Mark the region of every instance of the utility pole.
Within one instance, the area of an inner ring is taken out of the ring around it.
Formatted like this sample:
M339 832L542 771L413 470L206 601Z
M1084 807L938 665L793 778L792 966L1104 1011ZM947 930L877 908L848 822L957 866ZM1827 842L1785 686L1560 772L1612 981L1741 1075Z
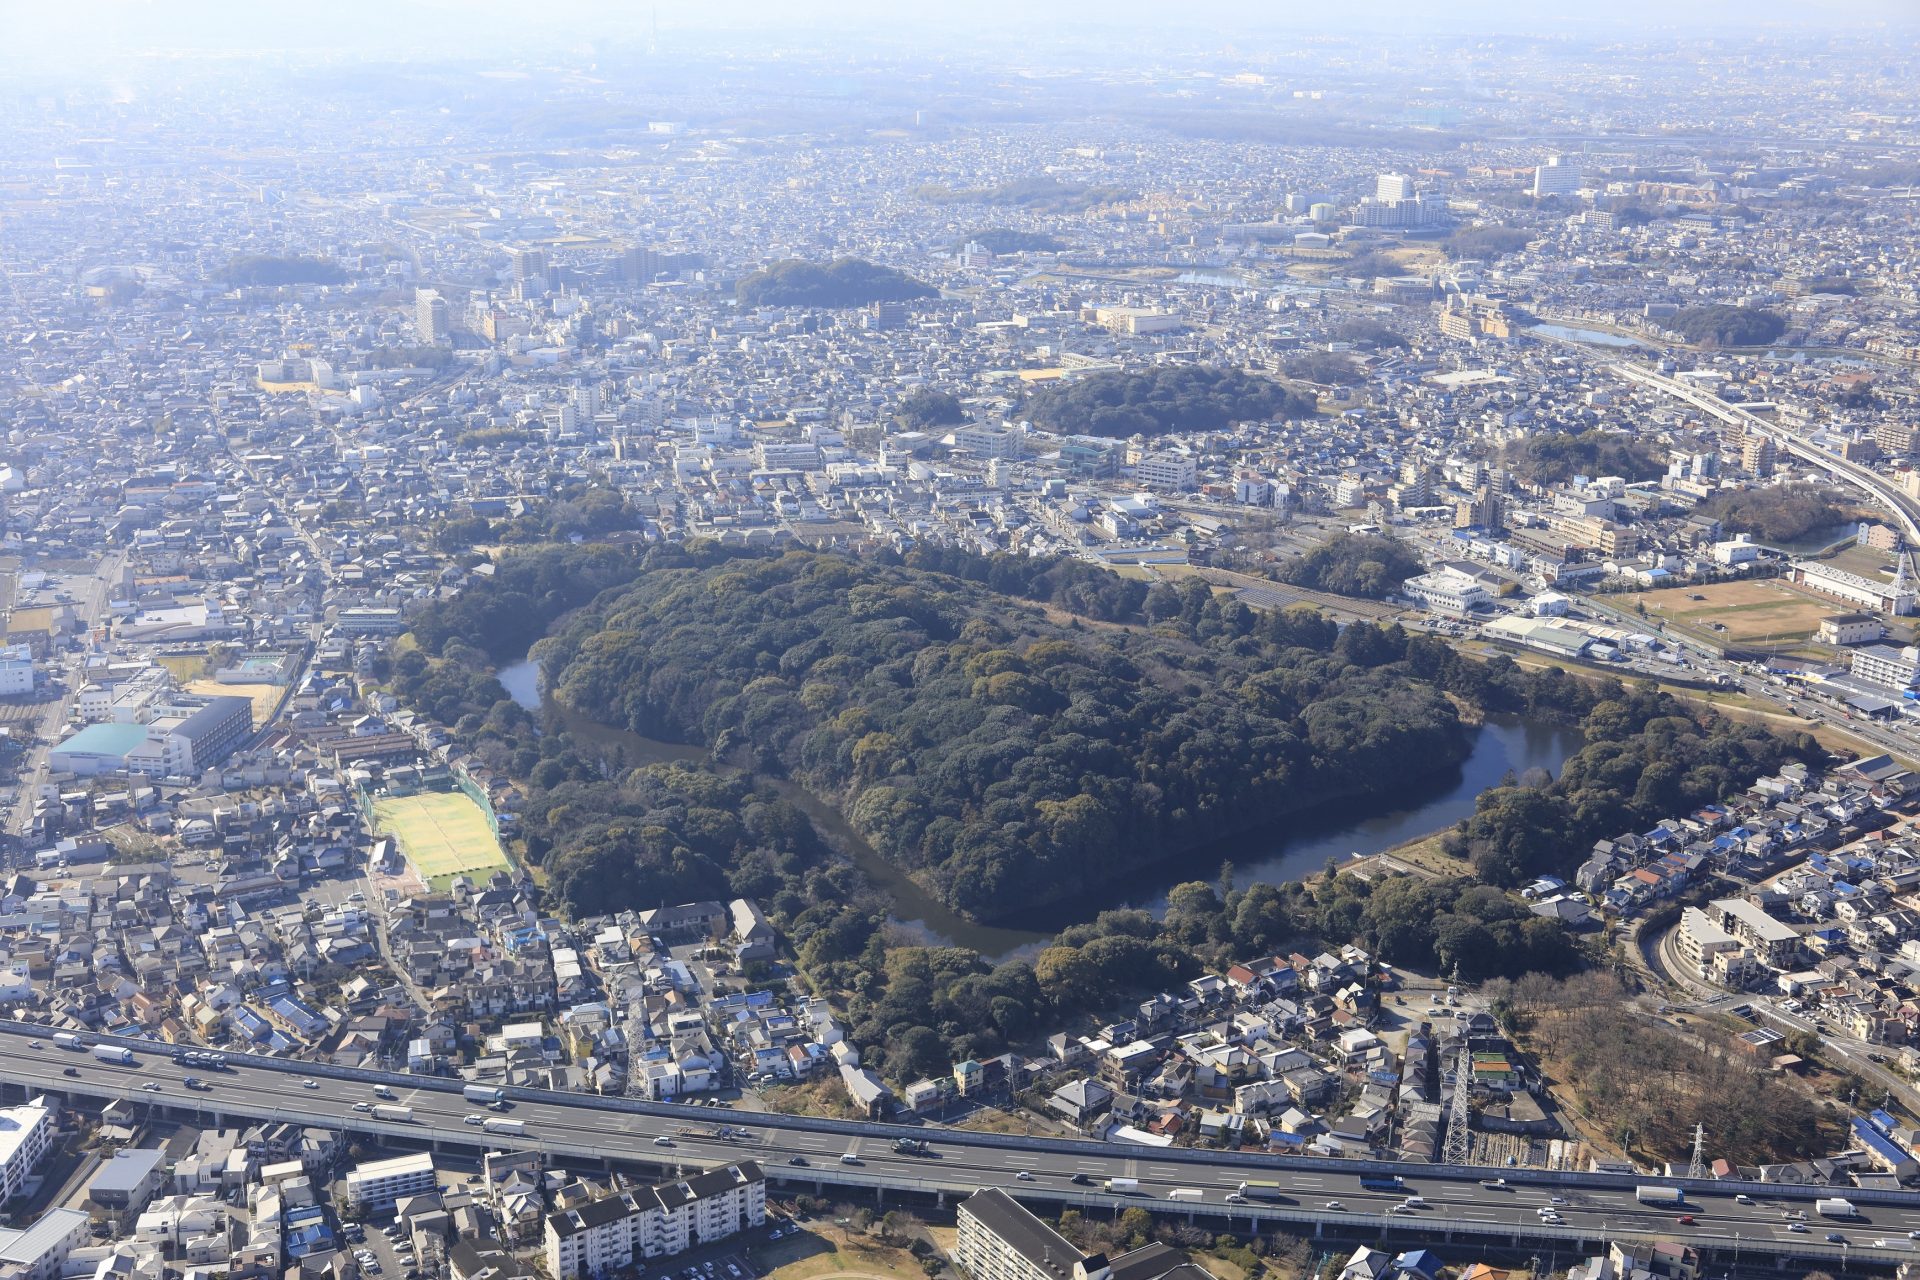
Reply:
M1691 1179L1704 1179L1708 1176L1704 1156L1704 1145L1705 1133L1702 1125L1696 1124L1691 1160L1687 1176Z
M1470 1110L1470 1084L1472 1077L1472 1058L1469 1039L1463 1032L1455 1070L1454 1091L1451 1101L1444 1143L1443 1163L1456 1166L1469 1164L1471 1153Z

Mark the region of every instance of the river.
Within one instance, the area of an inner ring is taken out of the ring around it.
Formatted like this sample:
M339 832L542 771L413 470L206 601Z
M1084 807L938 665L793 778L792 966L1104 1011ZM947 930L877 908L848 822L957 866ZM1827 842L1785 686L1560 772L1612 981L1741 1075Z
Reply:
M1318 871L1329 861L1376 853L1447 828L1473 812L1476 797L1507 773L1539 767L1554 773L1582 744L1578 730L1504 715L1468 731L1473 739L1469 755L1458 767L1421 778L1401 789L1392 809L1373 802L1338 801L1136 870L1105 899L1052 906L999 926L981 925L957 915L880 856L830 808L789 780L763 778L809 816L826 840L894 896L897 922L931 943L966 946L994 959L1028 952L1063 927L1092 918L1099 910L1131 906L1161 912L1172 885L1195 878L1212 882L1222 862L1233 862L1237 884L1299 880ZM658 741L602 725L562 710L569 731L582 740L623 747L628 765L707 758L702 747ZM500 670L500 681L517 703L537 711L543 704L536 665L527 660Z

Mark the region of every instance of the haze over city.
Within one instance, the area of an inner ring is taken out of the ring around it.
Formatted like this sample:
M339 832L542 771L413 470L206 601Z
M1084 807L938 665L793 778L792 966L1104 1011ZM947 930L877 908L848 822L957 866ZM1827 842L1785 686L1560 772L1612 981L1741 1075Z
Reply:
M1315 5L595 3L0 3L0 1275L71 1280L1665 1280L1909 1275L1920 1247L1920 141L1914 5L1903 0Z

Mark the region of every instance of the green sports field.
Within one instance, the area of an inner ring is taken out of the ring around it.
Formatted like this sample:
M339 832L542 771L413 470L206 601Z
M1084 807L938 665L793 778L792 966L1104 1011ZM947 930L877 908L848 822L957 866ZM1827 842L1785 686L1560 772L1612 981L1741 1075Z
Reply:
M483 810L462 792L427 792L407 797L383 797L373 800L373 812L378 833L394 835L413 868L436 889L445 889L456 875L466 874L478 882L496 870L508 870L512 866L489 826Z

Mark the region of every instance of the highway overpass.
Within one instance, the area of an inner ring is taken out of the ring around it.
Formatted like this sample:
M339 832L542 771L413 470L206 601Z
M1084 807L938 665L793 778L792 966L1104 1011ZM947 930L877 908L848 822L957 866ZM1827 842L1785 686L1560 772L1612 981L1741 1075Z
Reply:
M1627 1176L1397 1164L1129 1145L753 1113L511 1088L509 1117L525 1124L519 1137L489 1134L465 1119L485 1112L460 1094L461 1082L229 1053L226 1072L176 1065L169 1045L93 1035L86 1040L130 1047L138 1062L116 1066L56 1044L47 1028L0 1020L0 1083L28 1092L64 1095L77 1105L115 1098L209 1124L280 1120L352 1131L392 1142L460 1151L536 1149L575 1167L639 1164L671 1172L752 1158L788 1190L949 1202L983 1185L997 1186L1045 1211L1070 1204L1095 1213L1135 1206L1209 1220L1223 1230L1283 1230L1305 1235L1529 1248L1560 1253L1591 1251L1608 1239L1678 1239L1715 1255L1809 1259L1852 1267L1920 1260L1920 1193L1842 1191L1863 1210L1863 1221L1826 1224L1812 1210L1820 1189L1737 1182L1688 1182L1684 1209L1656 1209L1637 1203L1634 1187L1660 1180ZM380 1121L355 1105L379 1103L374 1087L385 1086L412 1113L410 1121ZM1243 1181L1276 1181L1281 1196L1264 1203L1230 1203ZM900 1135L932 1139L933 1156L897 1155L890 1145ZM1370 1190L1359 1185L1361 1174L1390 1172L1404 1178L1405 1190ZM1110 1177L1138 1180L1133 1194L1109 1194L1101 1184ZM1422 1196L1428 1207L1401 1214L1392 1211L1408 1192ZM1537 1213L1557 1195L1563 1224L1545 1224ZM746 1129L744 1137L715 1137L721 1124ZM184 1088L190 1074L212 1086L205 1093ZM1794 1231L1789 1213L1804 1213L1806 1231ZM1482 1185L1500 1176L1508 1187Z
M1920 504L1879 473L1823 450L1780 426L1678 380L1627 362L1613 365L1613 372L1635 383L1657 389L1685 401L1725 423L1736 424L1772 439L1781 449L1862 490L1893 516L1908 548L1920 547Z

